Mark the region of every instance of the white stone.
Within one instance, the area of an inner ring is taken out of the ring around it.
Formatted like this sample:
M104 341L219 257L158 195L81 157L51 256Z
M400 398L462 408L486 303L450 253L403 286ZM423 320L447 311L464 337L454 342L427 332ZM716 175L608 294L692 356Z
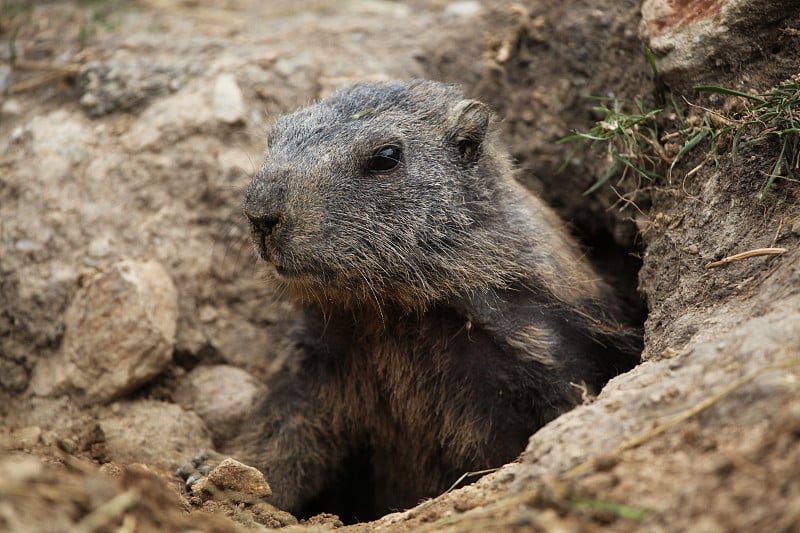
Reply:
M92 240L89 244L87 252L89 256L96 258L100 258L105 257L110 254L110 245L108 237L100 237Z
M217 76L214 87L213 100L213 104L214 116L219 120L228 124L233 124L245 121L245 112L243 96L241 91L233 75L229 73L224 73Z
M10 115L19 115L22 111L21 105L18 100L11 98L2 103L2 107L0 110L3 114Z
M22 126L17 126L12 130L11 135L11 139L13 142L17 142L21 141L25 134L27 130Z
M474 16L481 11L482 7L480 1L474 1L466 0L464 1L456 1L448 4L444 11L445 15L462 18Z
M32 251L37 249L40 247L35 243L28 239L21 239L15 242L15 246L16 250L22 252Z

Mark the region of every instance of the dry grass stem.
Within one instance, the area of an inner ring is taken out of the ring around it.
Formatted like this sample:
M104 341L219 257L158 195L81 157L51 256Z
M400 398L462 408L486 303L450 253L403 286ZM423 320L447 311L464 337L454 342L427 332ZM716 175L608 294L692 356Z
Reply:
M75 76L79 74L81 69L80 65L74 64L60 64L36 61L18 60L12 64L14 69L23 70L39 71L58 72L67 75Z
M10 94L18 94L36 89L54 82L68 79L74 77L74 74L62 72L63 71L53 71L32 79L12 85L8 90Z
M706 264L704 268L711 269L726 265L733 262L760 256L773 255L779 255L787 253L787 248L762 248L751 250L723 258L723 259Z
M72 528L72 533L89 533L97 530L123 514L137 503L140 498L138 491L132 489L117 495L105 503L101 505L88 515Z

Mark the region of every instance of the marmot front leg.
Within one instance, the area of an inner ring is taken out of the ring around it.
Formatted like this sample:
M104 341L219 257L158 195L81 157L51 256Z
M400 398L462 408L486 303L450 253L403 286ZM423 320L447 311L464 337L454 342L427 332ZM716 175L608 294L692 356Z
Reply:
M222 446L224 453L203 451L179 468L176 473L190 487L208 475L227 456L262 470L273 491L269 502L282 509L295 512L321 491L336 472L349 450L341 421L338 426L322 399L323 393L319 383L311 385L288 370L270 380L268 393L253 410L239 433Z
M332 417L323 400L324 395L319 383L311 385L300 378L287 373L272 379L269 384L270 392L255 409L243 427L242 431L224 447L234 457L263 471L273 491L269 502L282 509L295 512L321 491L336 472L349 450L344 428L338 427L336 418Z

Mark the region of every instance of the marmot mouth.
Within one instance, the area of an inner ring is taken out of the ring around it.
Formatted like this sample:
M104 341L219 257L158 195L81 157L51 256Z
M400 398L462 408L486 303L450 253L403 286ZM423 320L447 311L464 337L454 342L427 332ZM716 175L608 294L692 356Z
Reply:
M253 239L255 248L259 256L264 262L275 266L279 265L280 262L276 252L275 247L268 243L268 235L262 232L254 232ZM281 268L285 268L282 264Z
M256 242L255 247L260 258L266 263L272 266L277 274L282 277L291 278L298 277L300 274L297 269L289 267L279 256L274 248L267 245L267 240L265 234L257 234L255 237Z
M263 237L257 243L255 247L257 252L259 256L264 262L269 263L273 263L274 261L273 257L269 250L266 246Z

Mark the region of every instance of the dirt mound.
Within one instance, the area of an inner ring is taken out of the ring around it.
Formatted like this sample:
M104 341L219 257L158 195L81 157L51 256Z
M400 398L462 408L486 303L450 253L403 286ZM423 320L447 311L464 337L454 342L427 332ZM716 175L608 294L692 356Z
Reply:
M496 108L524 182L557 208L644 322L646 363L612 381L599 396L553 422L533 436L521 460L450 494L355 529L478 530L486 529L745 530L789 531L799 528L800 403L795 400L800 366L800 229L797 138L777 135L774 123L737 128L761 103L726 92L691 92L700 83L756 95L784 86L786 115L797 120L800 97L790 96L800 69L800 19L791 9L760 9L758 2L731 0L701 17L684 17L673 3L593 1L501 3L359 1L346 3L229 1L147 2L2 4L0 32L13 45L0 51L0 87L4 88L0 118L0 410L3 422L0 458L0 530L232 531L244 527L292 525L294 519L268 507L192 499L172 476L174 467L240 421L264 378L287 351L283 339L294 312L261 278L240 212L241 192L262 156L264 133L276 115L318 98L347 80L421 76L457 82ZM136 332L162 346L145 378L128 371L97 389L66 349L72 345L109 346ZM112 307L144 286L118 265L156 263L177 293L172 336L147 327L147 305ZM638 152L557 142L572 131L627 131ZM141 325L91 338L92 310ZM780 255L753 254L713 269L705 266L737 253L780 248ZM652 176L621 166L615 153L630 161L638 154ZM698 52L688 34L709 38L708 55ZM623 129L621 120L653 111L652 118ZM606 174L610 182L591 195L580 194ZM333 517L319 517L305 528L339 525ZM99 278L107 280L98 299L85 300ZM210 386L210 374L242 387ZM651 44L657 73L649 65L643 44ZM229 419L207 405L229 405Z

